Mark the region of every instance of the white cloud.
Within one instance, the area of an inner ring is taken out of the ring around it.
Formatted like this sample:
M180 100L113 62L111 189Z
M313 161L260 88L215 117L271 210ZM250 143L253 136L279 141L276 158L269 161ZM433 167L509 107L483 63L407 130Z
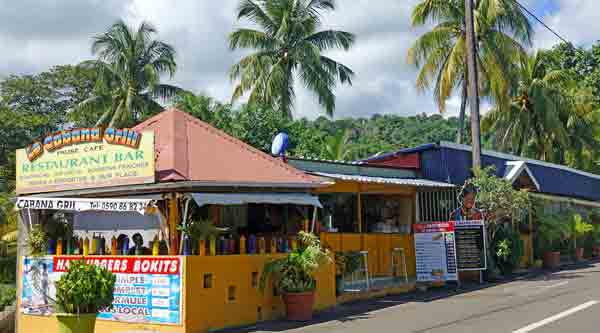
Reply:
M91 58L90 49L91 37L103 31L120 17L133 25L145 19L151 22L159 29L160 38L174 45L177 51L178 71L173 81L184 88L198 92L203 92L225 101L229 100L233 88L227 76L230 65L240 58L242 52L230 52L227 46L227 35L235 28L246 24L235 20L236 0L211 1L207 0L57 0L45 2L22 0L0 7L0 77L12 74L34 73L48 69L52 65L74 63ZM406 63L406 51L422 31L410 28L410 13L418 0L339 0L336 12L324 17L324 27L346 30L357 34L357 42L349 52L334 52L329 55L352 68L356 73L354 86L338 86L336 117L359 116L387 113L410 115L418 113L438 113L430 93L417 93L414 84L416 69ZM547 14L544 20L577 44L588 44L598 38L600 1L594 0L523 0L533 9L552 1L558 10ZM323 113L322 109L310 93L299 87L295 111L297 116L315 117ZM536 46L546 47L556 43L556 38L537 27ZM448 103L448 115L458 114L459 98L454 97Z

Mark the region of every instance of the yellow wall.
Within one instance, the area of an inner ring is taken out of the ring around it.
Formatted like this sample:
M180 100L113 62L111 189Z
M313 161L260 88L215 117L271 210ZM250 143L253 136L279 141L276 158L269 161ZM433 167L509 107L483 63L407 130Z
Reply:
M521 233L520 238L523 243L523 254L521 258L520 263L521 267L527 267L531 265L532 265L531 259L533 256L533 243L532 236L531 234L527 234Z
M391 272L391 253L393 248L403 248L405 252L408 275L413 277L416 276L416 261L413 235L389 234L356 234L334 233L321 233L321 240L323 244L335 252L368 250L369 273L374 276L389 276Z
M315 193L356 193L360 192L366 194L370 193L387 194L401 194L412 195L416 193L416 188L399 185L384 184L366 183L362 183L351 181L336 180L335 184L325 187L315 189Z
M262 294L258 288L252 285L252 273L256 272L259 278L265 262L281 255L230 255L228 256L193 256L187 257L186 271L187 309L186 313L188 328L188 332L204 332L208 329L215 329L250 324L261 320L272 319L283 316L285 312L281 297L274 296L272 284ZM315 309L319 310L334 306L336 302L334 264L329 264L317 273L317 288ZM205 274L212 274L212 287L205 290L203 283ZM236 299L232 301L228 300L228 289L233 285L236 290Z
M184 275L182 282L184 287L182 312L184 317L182 326L136 324L99 320L96 325L96 333L103 333L145 331L193 333L205 332L209 329L213 329L250 324L262 320L272 319L283 316L285 312L281 297L274 297L272 285L262 294L257 287L252 287L252 273L256 272L259 279L264 263L276 256L269 255L230 255L226 256L189 256L184 258ZM320 310L336 305L335 286L335 267L332 263L321 269L317 274L317 288L315 309ZM52 317L43 317L27 315L19 315L19 333L43 332L48 333L58 333L56 320ZM212 288L204 289L204 274L212 274ZM228 301L228 288L234 285L236 300ZM257 312L260 306L262 315Z

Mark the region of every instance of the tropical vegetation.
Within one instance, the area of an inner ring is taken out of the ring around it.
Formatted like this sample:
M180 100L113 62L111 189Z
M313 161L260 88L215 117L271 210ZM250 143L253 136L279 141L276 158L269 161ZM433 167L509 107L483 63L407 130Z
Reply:
M354 35L348 32L328 29L321 30L323 13L335 10L336 0L240 0L236 18L249 20L258 29L248 28L240 28L229 34L229 45L232 50L249 48L256 51L242 58L238 63L232 66L230 76L237 84L232 97L234 102L249 92L249 104L269 105L291 118L295 95L295 82L298 81L317 97L319 104L323 106L327 115L333 115L335 108L335 95L333 90L336 86L337 82L351 84L354 73L350 68L325 55L326 51L340 49L349 50L355 39Z
M98 60L86 62L85 65L94 69L97 76L92 95L77 105L74 113L89 113L100 116L95 125L122 126L129 126L163 110L163 106L156 99L168 100L173 97L181 90L177 87L159 82L162 74L173 76L176 70L175 51L172 46L164 42L152 39L157 30L150 24L146 22L142 22L137 29L130 28L121 20L112 26L108 31L95 37L92 46L92 53L98 56Z
M265 264L260 280L259 286L261 290L265 289L270 278L272 278L275 288L284 293L294 293L314 291L316 286L315 274L319 268L332 260L330 256L329 251L321 246L319 239L316 235L302 231L298 235L298 240L299 244L298 248L290 253L284 258L272 260Z
M412 27L418 27L434 24L433 28L419 37L408 51L408 62L416 65L419 69L416 84L417 89L421 91L432 89L435 101L442 114L446 108L446 102L456 93L460 94L461 102L457 140L461 144L464 139L464 124L467 96L468 77L466 59L466 35L464 1L458 0L441 1L433 0L423 0L415 6L412 15ZM495 103L504 104L510 85L510 75L514 61L524 53L524 47L531 45L532 35L532 27L521 8L512 0L482 0L477 2L475 13L475 27L478 43L477 47L478 73L480 80L480 95L489 97Z
M56 291L56 306L60 312L72 314L92 314L97 313L102 310L110 310L114 298L113 292L116 281L116 275L104 268L91 264L87 264L83 260L70 262L67 272L61 275L59 280L55 283Z

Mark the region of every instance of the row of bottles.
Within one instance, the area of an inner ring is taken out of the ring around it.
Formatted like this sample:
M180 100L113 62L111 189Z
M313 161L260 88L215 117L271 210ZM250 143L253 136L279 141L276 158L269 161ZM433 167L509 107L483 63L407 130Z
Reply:
M83 238L71 238L64 240L60 238L57 240L50 239L48 243L48 254L55 255L148 255L158 256L160 253L161 245L157 235L153 240L148 243L149 247L137 246L126 237L119 242L114 235L110 240L110 246L108 246L109 240L105 239L103 235L93 235L91 239L87 237ZM243 236L236 240L222 236L218 238L214 236L209 237L208 240L201 240L197 242L195 254L203 256L208 255L212 256L217 255L244 254L289 253L297 248L297 242L295 238L274 237L268 240L264 237L257 237L251 234L247 239ZM192 255L192 243L189 237L184 236L182 246L182 255Z
M144 252L151 252L152 255L158 256L160 251L160 242L157 235L148 245L150 250L146 251L144 247L133 244L128 237L124 237L120 243L114 235L110 240L110 246L107 245L108 241L103 235L93 235L91 239L87 237L83 238L69 238L65 240L61 238L56 240L52 239L48 239L48 244L47 253L51 255L82 255L86 256L91 255L139 255L150 254Z
M217 255L246 254L287 253L297 249L297 242L295 238L273 237L270 241L263 237L258 237L251 235L247 238L242 235L238 240L234 239L222 237L218 238L214 236L209 237L208 240L201 240L196 243L197 249L194 253L201 256L208 255L212 256ZM192 242L184 236L182 250L184 255L192 255Z

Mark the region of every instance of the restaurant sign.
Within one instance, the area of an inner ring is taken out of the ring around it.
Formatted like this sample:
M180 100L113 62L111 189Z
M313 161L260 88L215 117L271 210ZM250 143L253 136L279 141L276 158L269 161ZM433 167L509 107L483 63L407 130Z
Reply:
M94 256L85 258L86 262L108 269L116 275L113 304L112 309L102 309L98 315L98 319L137 323L181 324L182 278L182 259L178 257L136 257L114 256ZM49 316L55 313L54 301L56 294L55 283L68 268L70 262L82 259L75 256L55 256L53 257L25 257L23 263L23 271L20 310L23 314Z
M150 183L154 182L154 134L150 132L140 133L129 129L99 128L86 128L59 132L47 136L42 140L35 142L26 148L17 150L16 154L17 166L16 185L18 194L56 191L87 188Z
M430 282L455 281L458 279L454 229L454 222L438 222L426 224L414 224L414 236L416 259L416 268L417 282Z

